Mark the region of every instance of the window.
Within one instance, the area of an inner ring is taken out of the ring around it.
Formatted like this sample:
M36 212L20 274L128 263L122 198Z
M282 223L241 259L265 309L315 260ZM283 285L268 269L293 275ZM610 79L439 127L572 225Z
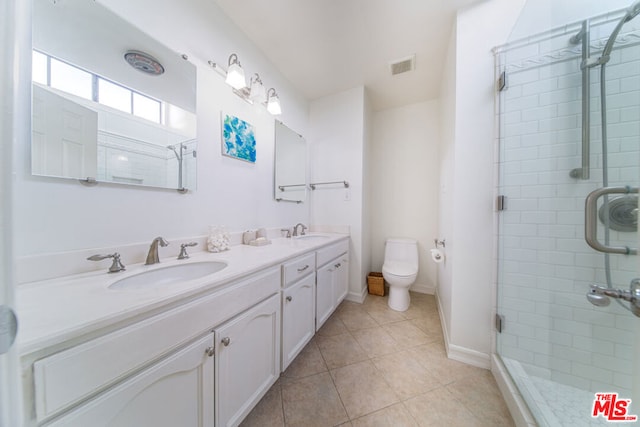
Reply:
M162 113L162 102L134 91L111 81L40 52L34 50L32 62L32 80L36 82L101 104L159 124L163 124Z

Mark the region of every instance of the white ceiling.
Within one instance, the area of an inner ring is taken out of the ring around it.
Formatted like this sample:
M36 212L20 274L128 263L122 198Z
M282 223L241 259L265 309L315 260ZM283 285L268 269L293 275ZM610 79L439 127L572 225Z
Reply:
M219 0L215 0L225 12L263 52L266 56L307 99L312 100L361 85L367 86L374 110L391 108L438 97L443 64L456 10L478 0ZM389 63L416 54L416 66L414 71L394 76L390 74Z

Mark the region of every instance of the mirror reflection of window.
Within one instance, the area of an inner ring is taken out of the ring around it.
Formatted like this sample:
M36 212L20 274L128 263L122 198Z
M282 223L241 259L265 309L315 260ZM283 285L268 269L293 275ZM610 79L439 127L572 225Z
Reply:
M33 0L33 87L31 156L33 175L86 179L90 177L99 182L113 182L174 189L184 187L193 191L196 187L197 148L196 131L196 68L181 55L167 48L97 2L82 0L51 1L47 0ZM162 75L144 74L142 68L125 60L124 53L129 49L150 53L166 70ZM171 147L182 147L177 157Z
M90 100L93 100L93 78L92 74L58 60L54 58L50 58L50 87Z
M134 115L157 123L161 123L161 103L158 101L146 96L142 95L138 93L134 92L133 95L133 113Z
M47 56L41 53L34 50L32 58L32 80L37 83L44 85L48 85L48 67L47 63L48 61Z
M131 91L119 85L110 82L99 77L98 82L98 102L102 104L127 113L130 113L132 108Z

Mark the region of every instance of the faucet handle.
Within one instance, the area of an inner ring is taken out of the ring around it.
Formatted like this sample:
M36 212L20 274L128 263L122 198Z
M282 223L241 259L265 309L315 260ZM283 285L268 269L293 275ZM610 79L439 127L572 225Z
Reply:
M284 233L285 231L286 233L285 237L287 238L291 238L291 230L287 228L282 228L284 229L279 230Z
M188 242L190 243L185 243L181 244L181 247L179 255L177 259L185 259L189 258L189 256L186 250L187 247L193 247L197 245L197 243L195 242Z
M87 260L96 261L105 260L103 259L112 258L113 260L112 264L108 270L108 273L113 273L123 271L125 270L125 267L122 263L120 259L120 254L116 252L116 253L112 254L104 255L99 254L93 255L87 258Z

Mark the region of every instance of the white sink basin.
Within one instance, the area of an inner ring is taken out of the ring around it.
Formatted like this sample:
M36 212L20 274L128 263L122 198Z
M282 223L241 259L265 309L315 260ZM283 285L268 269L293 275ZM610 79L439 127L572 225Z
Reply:
M143 272L123 278L109 285L109 289L139 289L159 287L174 284L185 281L197 279L220 271L227 267L227 263L215 261L206 261L204 262L198 262L168 266L155 269Z
M295 240L300 240L310 242L322 241L330 238L331 237L326 235L308 234L310 235L305 235L294 237Z

